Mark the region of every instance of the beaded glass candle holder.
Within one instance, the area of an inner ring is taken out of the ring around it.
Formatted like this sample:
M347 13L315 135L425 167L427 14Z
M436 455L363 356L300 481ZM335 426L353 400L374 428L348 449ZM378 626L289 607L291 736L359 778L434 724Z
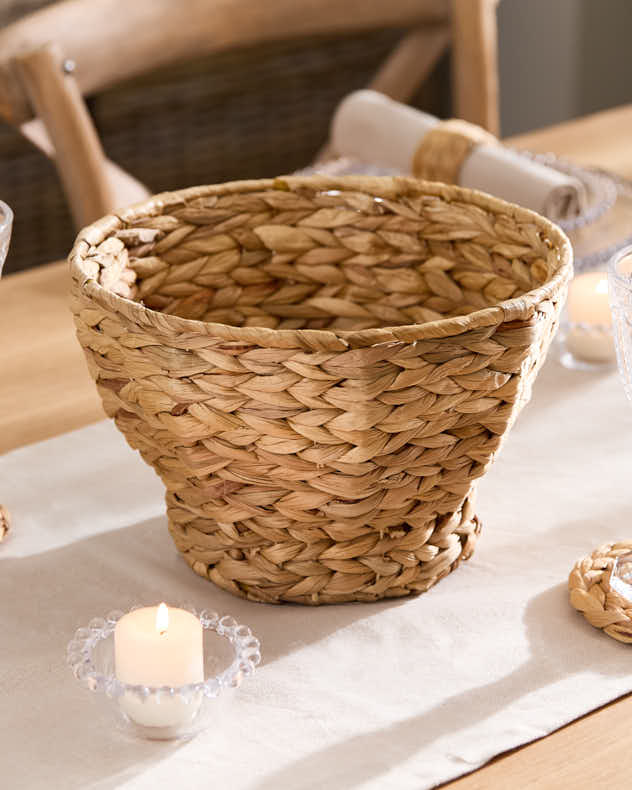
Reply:
M245 677L252 675L261 658L259 641L247 626L241 625L231 616L220 617L217 613L184 607L199 619L202 627L204 679L200 682L177 686L153 687L122 682L116 674L114 636L117 623L125 614L121 611L112 611L105 618L95 617L88 625L77 630L67 649L67 661L75 677L85 689L102 695L114 712L121 728L133 736L156 740L188 739L207 727L218 697L224 692L239 685Z
M11 235L13 219L13 213L9 206L0 200L0 277L2 276L2 272L5 260L8 252ZM9 532L10 524L9 510L0 503L0 542L2 542Z
M567 302L562 314L557 341L561 364L568 368L588 370L607 368L615 365L616 360L611 313L608 298L608 280L606 271L596 270L578 274L570 283Z

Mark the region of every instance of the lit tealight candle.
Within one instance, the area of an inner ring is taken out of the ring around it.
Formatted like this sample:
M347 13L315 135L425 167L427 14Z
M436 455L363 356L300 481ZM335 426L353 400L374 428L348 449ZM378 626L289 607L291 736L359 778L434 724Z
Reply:
M566 347L577 359L595 363L613 362L616 357L612 329L612 318L608 298L608 284L606 272L590 272L576 276L570 284L567 305L568 317L570 326L566 339Z
M203 650L203 630L199 619L190 612L177 608L169 608L162 602L159 606L136 609L125 615L117 623L114 635L115 669L117 678L123 683L153 688L166 686L177 687L204 681ZM149 727L177 727L191 721L197 712L201 701L200 695L188 702L179 695L154 697L141 700L134 694L128 692L120 698L120 704L125 713L138 724Z

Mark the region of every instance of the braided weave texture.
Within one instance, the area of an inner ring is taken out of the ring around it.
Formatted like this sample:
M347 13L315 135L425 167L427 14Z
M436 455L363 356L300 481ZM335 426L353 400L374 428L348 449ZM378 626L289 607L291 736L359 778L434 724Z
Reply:
M614 563L618 557L629 556L632 551L632 540L618 543L608 543L601 546L577 562L570 573L568 583L570 604L582 614L591 625L602 630L611 637L621 642L632 643L632 602L610 585Z
M372 600L424 592L471 554L480 526L473 510L473 490L524 402L555 330L572 267L570 245L561 231L539 216L477 192L405 178L328 178L313 176L226 184L166 193L82 230L70 256L76 331L108 415L165 482L170 532L190 567L228 591L257 601L314 604Z

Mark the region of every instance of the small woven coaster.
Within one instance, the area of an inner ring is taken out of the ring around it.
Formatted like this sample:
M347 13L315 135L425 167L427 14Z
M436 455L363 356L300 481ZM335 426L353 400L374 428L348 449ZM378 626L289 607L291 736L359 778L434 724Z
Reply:
M0 504L0 542L2 542L8 533L10 526L10 515L8 511L4 506Z
M621 642L632 643L632 603L611 586L611 576L614 563L616 558L632 551L632 541L604 544L577 562L569 575L569 595L571 605L581 613L591 625L602 630L611 637Z

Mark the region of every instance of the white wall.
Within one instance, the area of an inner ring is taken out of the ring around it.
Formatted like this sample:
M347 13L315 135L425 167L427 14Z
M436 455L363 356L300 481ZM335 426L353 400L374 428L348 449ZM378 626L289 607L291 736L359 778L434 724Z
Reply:
M504 136L551 124L611 106L632 102L632 0L502 0L498 9L501 128Z

